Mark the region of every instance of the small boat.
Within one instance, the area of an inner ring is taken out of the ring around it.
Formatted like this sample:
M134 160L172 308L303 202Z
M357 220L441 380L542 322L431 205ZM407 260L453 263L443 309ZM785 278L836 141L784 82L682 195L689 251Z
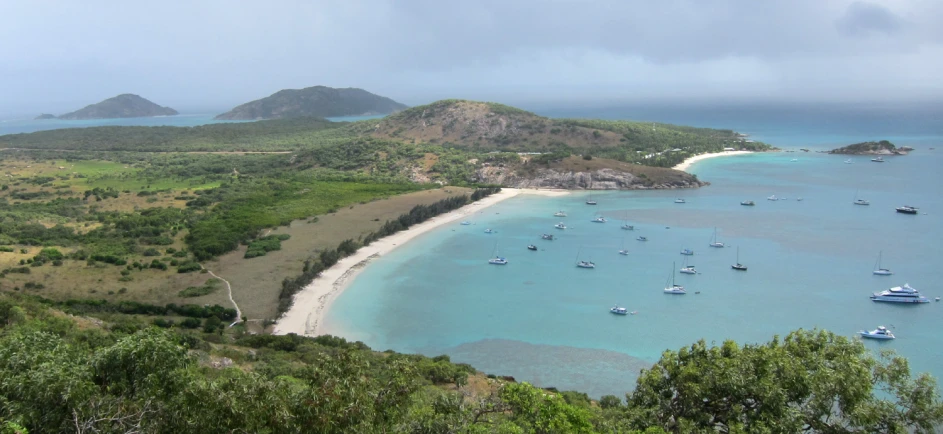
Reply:
M680 270L681 273L688 274L697 274L697 272L694 265L689 265L687 262L687 258L685 258L685 259Z
M774 195L772 195L768 197L767 200L772 201L776 201L779 199Z
M533 251L537 251L537 247L534 245L529 245L528 244L527 249Z
M691 256L689 255L694 255L694 251L690 249L685 249L687 248L683 249L682 249L680 253L682 255L686 255Z
M495 231L489 228L484 230L484 233L491 234L491 233L495 233Z
M667 294L679 294L681 295L686 294L684 287L676 284L674 279L675 273L675 268L676 264L674 262L671 269L670 277L670 281L671 285L669 286L667 281L663 292Z
M939 302L941 299L941 297L935 297L935 301ZM931 149L933 149L932 147Z
M554 240L554 236L551 234L542 234L541 238L545 240Z
M715 226L711 241L709 244L710 247L722 248L726 246L723 242L719 242L715 239L717 238L716 228Z
M627 315L628 313L627 309L617 305L610 308L610 313L618 315Z
M556 228L559 229L566 229L566 225L563 223L561 222L553 226Z
M638 236L636 239L636 240L641 241L648 241L647 237L643 236Z
M755 206L755 205L754 201L750 200L746 200L748 201L741 201L740 204L744 206Z
M870 205L870 202L866 200L858 198L858 191L856 190L853 203L855 205Z
M491 259L489 259L488 263L494 265L507 265L508 262L507 259L498 255L498 251L497 242L495 244L493 255L495 256Z
M797 199L795 200L799 201L803 201L803 198L801 197L797 197Z
M879 255L875 264L874 269L872 273L875 275L891 275L894 273L891 270L881 267L882 253L883 252L879 252Z
M567 214L563 211L561 210L553 214L556 217L567 217Z
M459 224L464 225L471 225L471 222L467 221L463 221Z
M858 334L863 338L875 339L884 340L890 340L895 339L894 334L884 326L880 326L876 329L871 331L859 331Z
M626 224L621 225L621 229L626 230L634 230L634 226L626 223Z
M588 205L597 205L597 201L595 201L592 197L592 195L590 195L588 199L587 199L585 203Z
M731 268L735 270L742 271L747 271L747 266L744 265L739 262L739 246L737 249L737 261L735 265L731 265Z
M674 203L678 203L681 204L686 203L684 199L680 198L676 198L678 199L675 199Z
M877 162L881 163L885 162L885 161L882 156L877 156L879 157L873 158L870 160L873 162Z
M870 299L876 302L912 303L926 303L930 302L927 298L919 294L917 290L909 286L906 282L903 286L894 287L883 291L879 293L873 293Z
M622 248L617 252L621 255L628 255L629 253L627 249L625 249L624 241L625 241L623 237L622 244Z
M581 254L581 248L578 252L576 266L579 268L584 268L593 269L595 268L595 264L590 260L589 261L585 260L580 260L579 258Z
M607 221L604 217L600 216L601 217L597 217L591 220L591 222L600 223L606 223Z
M795 158L794 158L789 161L793 162L797 162L799 160Z
M918 213L918 208L910 206L904 206L898 207L896 208L896 212L900 213L917 215L916 214Z
M852 164L853 162L850 158L846 160L843 162L846 164Z

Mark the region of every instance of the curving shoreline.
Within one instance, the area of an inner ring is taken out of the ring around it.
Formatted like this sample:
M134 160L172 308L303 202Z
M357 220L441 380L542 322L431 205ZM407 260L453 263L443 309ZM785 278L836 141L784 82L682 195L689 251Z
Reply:
M389 253L418 236L446 224L458 221L463 217L480 212L486 208L521 194L533 194L547 196L562 196L570 192L562 190L539 190L503 188L501 191L458 209L432 218L408 229L380 239L358 250L352 255L342 259L325 271L311 283L294 295L292 307L275 323L274 334L286 334L293 333L306 336L315 336L328 333L323 326L324 317L332 304L366 266L374 259Z
M720 152L701 154L687 158L682 162L671 168L673 169L682 171L686 171L695 163L707 159L725 156L741 155L753 153L755 151L724 151Z

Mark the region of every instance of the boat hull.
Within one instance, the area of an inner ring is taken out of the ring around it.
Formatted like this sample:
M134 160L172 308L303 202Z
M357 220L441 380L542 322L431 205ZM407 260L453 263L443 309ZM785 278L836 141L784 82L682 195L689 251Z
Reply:
M896 338L892 335L886 335L873 333L862 331L857 333L863 338L879 340L891 340Z
M883 275L888 276L893 274L894 273L888 270L874 270L872 273L872 274L877 275Z
M872 295L870 299L875 302L895 303L904 304L918 304L929 303L929 299L923 298L911 298L895 297L893 298L876 295Z

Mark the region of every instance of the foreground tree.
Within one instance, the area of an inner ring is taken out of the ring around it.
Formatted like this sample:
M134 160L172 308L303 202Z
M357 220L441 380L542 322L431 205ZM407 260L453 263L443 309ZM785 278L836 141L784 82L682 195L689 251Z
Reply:
M629 395L629 411L636 428L658 426L670 432L857 433L885 432L896 433L935 433L943 420L943 410L935 379L924 373L913 380L907 360L886 351L878 360L859 342L821 330L797 330L781 340L778 336L766 344L739 346L730 340L718 347L708 347L703 340L677 351L666 351L658 363L641 374L635 391Z

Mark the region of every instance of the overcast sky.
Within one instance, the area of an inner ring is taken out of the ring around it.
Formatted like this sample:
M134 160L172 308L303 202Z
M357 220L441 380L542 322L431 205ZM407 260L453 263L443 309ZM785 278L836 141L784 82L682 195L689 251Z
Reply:
M317 85L362 88L412 105L450 97L493 100L510 103L608 102L692 99L722 102L732 100L902 100L943 98L943 0L656 0L500 0L460 1L443 0L233 1L169 0L153 2L4 0L0 6L0 113L67 112L121 93L134 93L182 111L220 110L282 90Z

